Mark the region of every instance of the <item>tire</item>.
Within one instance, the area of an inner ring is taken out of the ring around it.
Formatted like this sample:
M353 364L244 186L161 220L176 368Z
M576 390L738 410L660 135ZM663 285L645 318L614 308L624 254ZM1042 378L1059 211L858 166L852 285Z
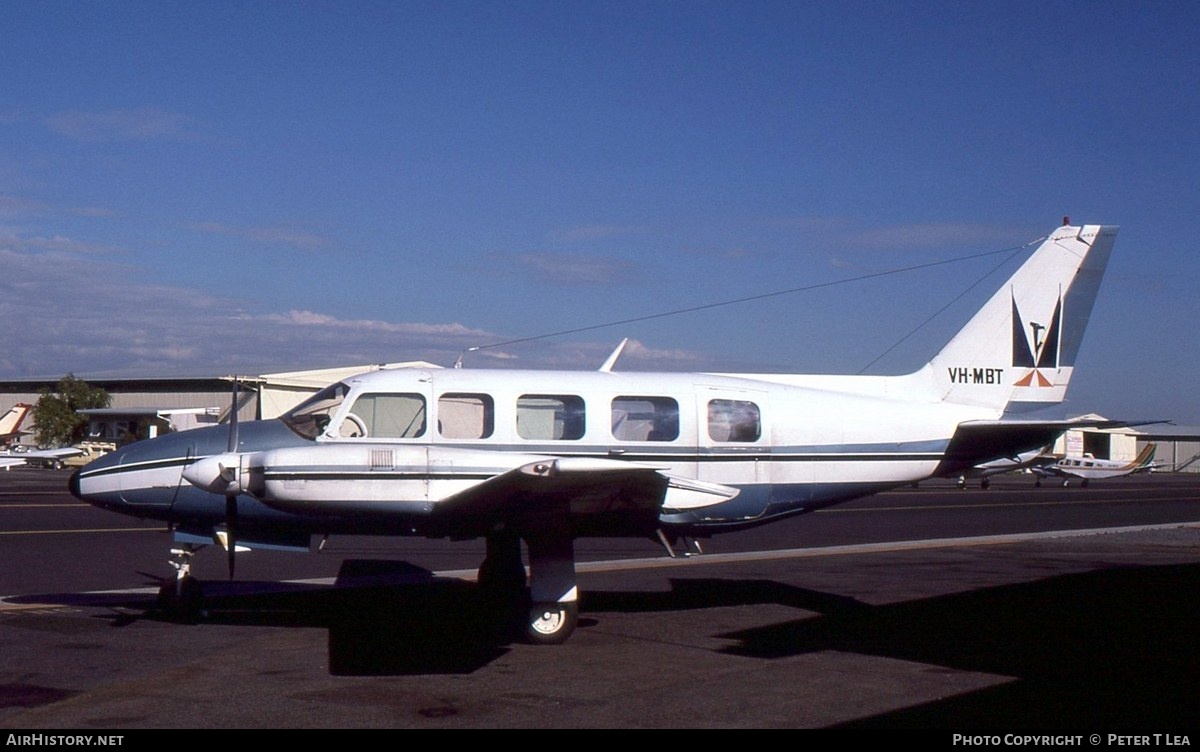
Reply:
M530 610L526 631L526 638L530 643L540 645L555 645L564 643L572 634L578 622L578 605L574 601L565 603L550 603L534 604Z

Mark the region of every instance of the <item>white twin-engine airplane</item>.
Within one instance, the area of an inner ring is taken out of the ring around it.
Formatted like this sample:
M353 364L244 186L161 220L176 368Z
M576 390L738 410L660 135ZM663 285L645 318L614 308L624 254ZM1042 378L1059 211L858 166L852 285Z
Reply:
M1032 410L1062 403L1117 229L1105 226L1062 226L1055 231L930 363L908 376L869 376L613 372L611 359L597 372L573 372L410 368L374 371L331 385L278 419L191 430L132 444L91 462L71 478L72 494L98 507L173 524L180 546L172 551L176 577L164 584L163 599L177 607L195 606L201 591L189 572L189 557L201 546L218 541L232 555L242 548L291 546L307 550L313 534L388 534L458 539L486 538L487 547L477 580L483 594L530 607L525 637L540 644L567 640L578 620L574 538L593 536L642 536L662 541L670 553L678 542L765 523L933 477L951 477L985 462L1037 449L1077 422L1033 417ZM528 556L528 579L523 564L521 540Z

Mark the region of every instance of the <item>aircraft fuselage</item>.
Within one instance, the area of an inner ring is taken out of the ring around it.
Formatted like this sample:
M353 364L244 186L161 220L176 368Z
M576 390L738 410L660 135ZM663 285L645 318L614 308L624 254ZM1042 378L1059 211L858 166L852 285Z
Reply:
M301 409L280 419L241 423L236 454L247 470L238 491L240 524L246 528L286 526L315 533L359 532L466 537L487 532L488 514L479 514L480 529L470 530L471 511L443 515L438 505L475 485L524 465L547 459L598 460L653 467L670 476L730 489L731 499L712 494L648 514L595 514L605 501L584 495L570 503L589 507L586 533L600 535L647 534L658 528L694 532L708 528L739 527L814 509L931 476L959 422L997 416L995 411L929 402L887 400L885 377L861 377L853 389L838 392L752 378L704 374L396 369L364 374L343 382L334 408L320 407L321 428L302 425L312 413ZM93 504L125 514L180 523L199 531L224 521L226 493L203 489L182 477L185 466L227 454L228 427L191 430L129 445L89 465L73 482L74 493Z

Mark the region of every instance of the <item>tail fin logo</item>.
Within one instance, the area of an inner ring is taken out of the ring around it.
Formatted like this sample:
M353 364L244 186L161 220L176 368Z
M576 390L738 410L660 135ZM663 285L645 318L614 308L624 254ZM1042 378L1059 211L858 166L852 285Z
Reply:
M1021 315L1014 296L1012 300L1013 352L1012 364L1014 368L1024 368L1029 370L1014 384L1020 387L1050 387L1054 385L1053 380L1042 373L1041 369L1057 369L1059 364L1059 345L1061 337L1062 309L1062 299L1060 294L1049 323L1044 324L1030 320L1026 321Z

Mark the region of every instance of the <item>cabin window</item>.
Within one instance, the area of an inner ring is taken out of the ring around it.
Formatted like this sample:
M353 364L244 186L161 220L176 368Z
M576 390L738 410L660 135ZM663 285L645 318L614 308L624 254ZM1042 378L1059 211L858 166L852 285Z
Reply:
M342 422L339 435L349 438L415 438L425 435L426 407L424 396L418 394L363 394L354 403Z
M612 401L611 424L613 438L622 441L671 441L679 437L679 407L677 401L668 397L636 396L619 396Z
M517 431L520 438L542 440L576 440L583 437L585 424L584 401L581 397L572 395L522 395L517 402Z
M753 402L738 400L714 399L708 403L708 430L711 440L719 442L756 442L761 436L761 423L759 407Z
M452 439L482 439L490 437L494 430L494 403L492 397L485 394L447 393L438 398L438 430L442 437Z
M339 408L349 391L349 387L344 383L339 382L324 388L279 418L294 431L304 438L313 439L325 431L332 416Z

